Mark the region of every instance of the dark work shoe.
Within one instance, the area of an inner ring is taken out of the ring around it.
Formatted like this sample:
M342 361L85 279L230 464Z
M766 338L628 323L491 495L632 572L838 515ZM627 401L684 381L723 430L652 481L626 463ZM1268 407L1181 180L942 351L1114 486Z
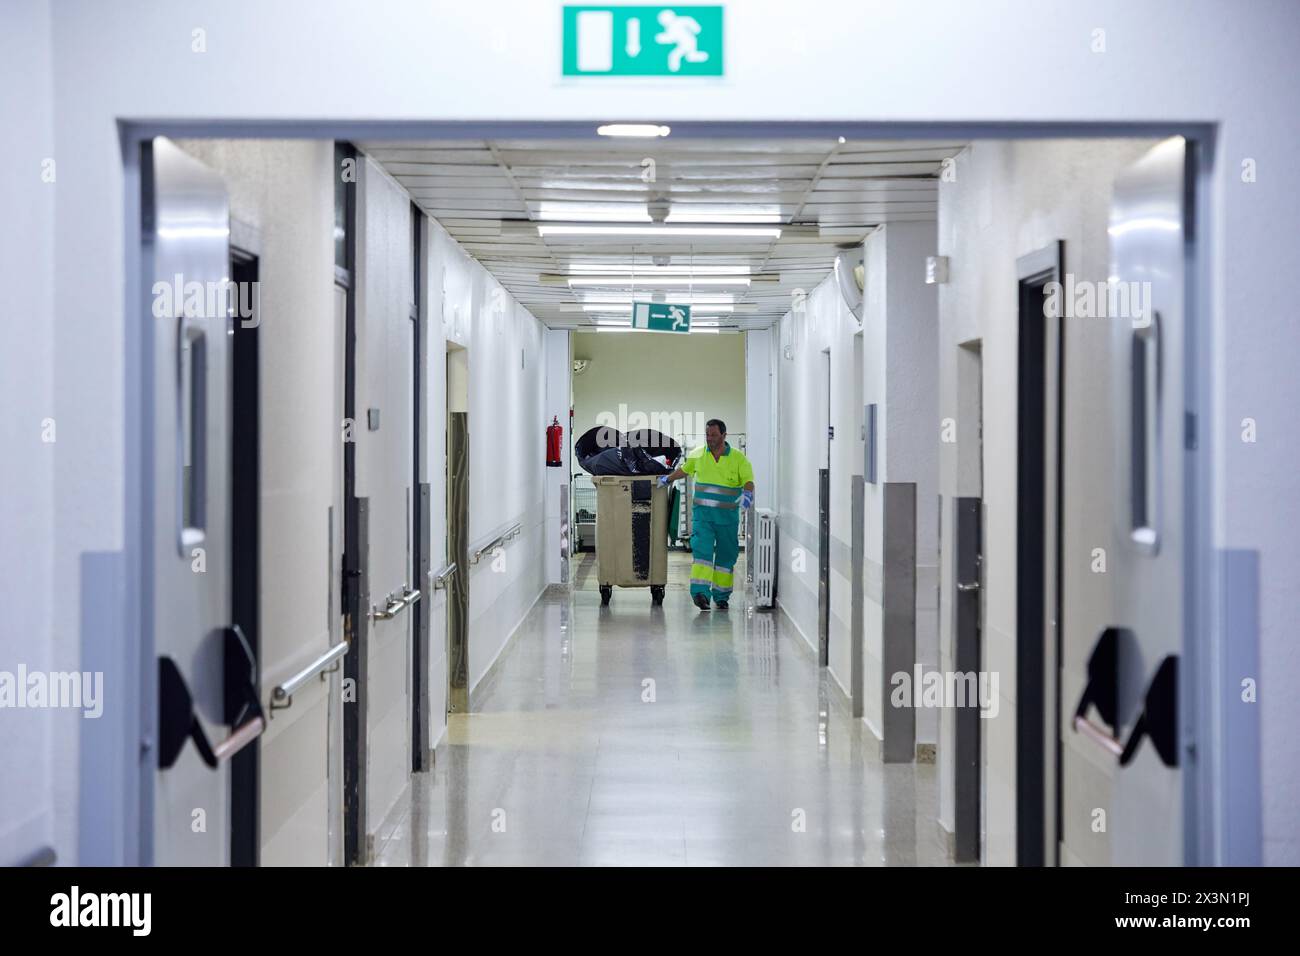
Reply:
M725 600L721 600L716 602L717 609L722 610L728 610L729 606L729 602Z
M702 594L697 593L693 598L695 605L702 610L710 610L710 603L708 597Z

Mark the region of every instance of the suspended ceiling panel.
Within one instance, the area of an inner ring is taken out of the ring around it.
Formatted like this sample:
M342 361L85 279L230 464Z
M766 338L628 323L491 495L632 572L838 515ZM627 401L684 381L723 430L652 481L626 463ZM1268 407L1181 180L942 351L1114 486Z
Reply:
M938 177L944 159L955 155L965 144L932 141L736 140L674 140L658 139L372 142L359 144L515 296L550 328L580 328L624 320L634 298L695 303L694 315L723 327L766 328L787 311L796 290L810 291L830 273L838 250L856 245L880 223L936 219ZM780 227L780 237L538 235L539 224L653 223L671 224L744 224ZM570 276L588 280L571 287ZM694 280L666 274L692 273Z

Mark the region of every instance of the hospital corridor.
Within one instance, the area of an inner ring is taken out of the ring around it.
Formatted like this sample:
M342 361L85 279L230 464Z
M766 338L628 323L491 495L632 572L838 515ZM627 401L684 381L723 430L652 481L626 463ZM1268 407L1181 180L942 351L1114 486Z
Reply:
M121 868L264 869L794 867L1143 870L1148 882L1013 884L1029 895L1094 892L1091 917L1111 925L1174 868L1300 865L1300 750L1296 744L1297 384L1289 289L1300 204L1293 182L1296 7L1262 2L1240 37L1219 30L1219 4L1005 4L983 19L966 4L811 3L783 36L775 3L651 6L539 3L320 5L24 1L5 6L2 70L33 99L7 102L3 243L11 347L4 353L3 640L0 644L0 865L86 871L49 916L54 927ZM1235 919L1238 909L1174 897L1185 913ZM1204 77L1176 76L1190 48L1207 64ZM960 52L974 35L987 47L977 68ZM1132 43L1178 20L1135 59ZM1250 96L1214 83L1249 74Z

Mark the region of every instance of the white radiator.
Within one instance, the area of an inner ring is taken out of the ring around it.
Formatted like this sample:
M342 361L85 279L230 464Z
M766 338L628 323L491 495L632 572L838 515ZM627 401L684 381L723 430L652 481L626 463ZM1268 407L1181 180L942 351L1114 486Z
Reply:
M753 569L753 582L756 607L773 607L775 598L777 559L777 514L770 509L756 507L754 511L753 538L752 548L747 556L747 561Z

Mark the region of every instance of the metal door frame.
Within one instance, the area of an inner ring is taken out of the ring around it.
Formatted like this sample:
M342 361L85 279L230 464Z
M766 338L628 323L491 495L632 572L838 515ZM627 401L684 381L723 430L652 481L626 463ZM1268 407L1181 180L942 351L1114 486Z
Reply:
M245 326L240 316L234 318L231 342L231 556L231 620L242 628L258 666L259 696L262 658L260 636L260 388L259 327L261 315L257 313L251 326ZM233 757L231 771L231 865L260 866L261 835L260 830L260 740L254 742ZM231 243L231 281L258 281L260 263L258 255ZM250 270L252 280L239 280L237 269ZM241 478L252 486L249 494L241 495ZM245 617L239 613L242 598L248 605ZM251 434L237 431L241 423L251 428ZM241 541L248 546L246 554L238 548Z
M1061 317L1047 318L1041 305L1026 312L1036 289L1063 279L1065 266L1064 241L1057 240L1016 260L1017 408L1016 653L1016 841L1018 865L1059 864L1061 806L1060 709L1062 518L1062 476L1064 404L1064 337ZM1029 445L1042 444L1043 457L1027 503L1025 442L1026 412L1042 413ZM1027 361L1042 362L1041 393L1028 390L1024 376ZM1033 356L1026 351L1025 328L1039 329L1043 337L1032 345ZM1041 527L1025 521L1026 514L1041 517ZM1042 586L1036 589L1024 587L1030 575ZM1027 553L1028 547L1037 551L1037 558Z
M152 505L153 413L149 370L151 330L129 318L138 315L151 283L143 271L141 146L158 134L175 137L361 139L570 138L591 141L593 121L366 120L219 119L165 120L118 117L123 168L124 330L123 396L124 470L122 590L114 590L100 577L84 582L83 596L90 605L82 620L121 621L120 627L107 626L123 651L116 659L139 664L118 673L122 686L144 695L139 713L123 707L118 731L134 753L150 723L143 704L153 692L154 636L145 612L153 598L152 568L147 556L146 511ZM1215 183L1217 123L1193 120L1164 122L886 121L697 121L673 122L674 139L847 137L868 139L1005 140L1186 137L1195 160L1195 226L1190 238L1186 398L1189 412L1209 422L1215 381L1210 355L1214 341L1212 314L1218 206ZM1197 715L1195 742L1204 750L1224 746L1216 677L1227 653L1223 613L1238 577L1224 578L1213 538L1214 471L1212 449L1223 440L1202 427L1199 446L1206 453L1189 457L1185 471L1185 559L1189 569L1184 647L1190 672L1201 676L1191 710ZM1186 864L1219 862L1230 810L1241 801L1259 803L1259 781L1250 781L1228 794L1216 786L1209 759L1186 771ZM153 809L147 786L149 761L139 761L136 774L94 790L95 798L121 808L122 838L114 843L111 833L85 843L84 857L117 862L150 863L153 843L143 831L152 825ZM82 810L82 834L91 834L99 817Z
M410 205L412 221L412 247L414 295L410 318L413 326L412 499L412 527L410 531L412 546L411 587L422 592L424 599L413 604L411 660L412 772L421 772L430 766L430 749L426 735L431 703L428 667L430 656L431 585L430 526L430 484L425 480L423 456L427 445L426 435L425 390L428 376L425 346L427 338L423 256L425 249L425 215L413 201Z

